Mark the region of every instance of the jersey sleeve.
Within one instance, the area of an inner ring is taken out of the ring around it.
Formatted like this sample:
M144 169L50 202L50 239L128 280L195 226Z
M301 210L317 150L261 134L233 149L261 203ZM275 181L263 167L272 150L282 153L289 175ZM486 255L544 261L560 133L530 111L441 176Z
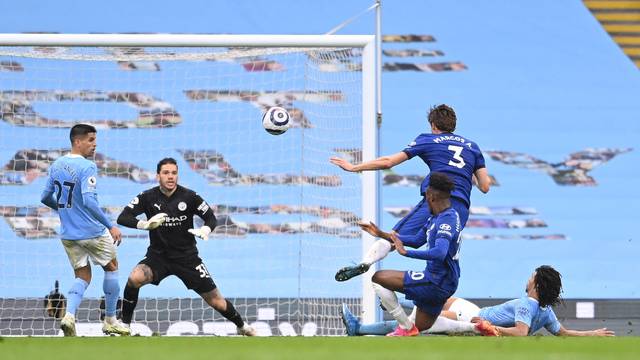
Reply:
M441 238L446 240L450 242L455 239L457 234L456 225L457 220L453 214L446 214L448 215L438 218L436 225L436 238Z
M45 187L41 195L41 202L50 208L56 211L58 210L57 204L53 197L54 192L55 192L53 180L50 173L46 181Z
M423 151L422 137L421 135L416 138L403 149L403 151L408 157L410 159L416 156Z
M475 166L473 171L475 172L476 171L479 169L484 168L486 167L485 160L482 152L478 146L478 145L474 143L474 146L477 152Z
M136 228L138 221L136 217L144 212L144 193L140 193L131 200L128 205L126 205L119 216L118 215L117 223L123 226L132 228Z
M44 192L53 193L54 193L55 189L54 188L54 180L51 173L51 169L50 167L49 172L46 180Z
M89 193L96 193L97 179L97 168L95 164L91 163L92 164L82 171L80 179L81 192L82 194Z
M544 325L545 329L551 333L555 335L556 335L560 332L561 326L561 325L555 314L552 309L550 309L550 313L546 323Z
M213 212L210 207L204 199L197 194L194 194L193 199L195 209L195 213L202 219L204 220L204 224L208 226L212 230L217 226L217 220Z
M531 304L525 299L523 298L518 300L518 301L515 305L515 317L514 322L521 322L525 324L529 327L531 327L532 320L534 313Z

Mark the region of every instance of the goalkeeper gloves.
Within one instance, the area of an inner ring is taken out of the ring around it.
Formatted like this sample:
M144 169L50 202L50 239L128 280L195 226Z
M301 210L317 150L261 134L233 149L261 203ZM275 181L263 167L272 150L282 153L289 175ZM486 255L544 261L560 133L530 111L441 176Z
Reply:
M204 225L198 229L187 229L189 230L187 231L195 236L200 238L204 240L208 240L208 237L212 230L209 226Z
M165 219L168 215L165 213L159 213L146 220L139 220L136 227L139 229L144 230L151 230L155 229L161 225L163 222L164 224Z

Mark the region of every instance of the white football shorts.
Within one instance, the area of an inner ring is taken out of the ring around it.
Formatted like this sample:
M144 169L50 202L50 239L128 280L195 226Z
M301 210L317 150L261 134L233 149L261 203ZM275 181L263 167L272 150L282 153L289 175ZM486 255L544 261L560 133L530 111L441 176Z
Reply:
M116 258L116 247L109 232L104 232L106 233L98 237L82 240L61 240L69 259L70 263L74 270L89 265L89 257L95 265L106 266L112 259Z
M478 316L480 309L478 306L462 298L457 298L450 306L449 310L455 313L459 321L470 322L472 317Z

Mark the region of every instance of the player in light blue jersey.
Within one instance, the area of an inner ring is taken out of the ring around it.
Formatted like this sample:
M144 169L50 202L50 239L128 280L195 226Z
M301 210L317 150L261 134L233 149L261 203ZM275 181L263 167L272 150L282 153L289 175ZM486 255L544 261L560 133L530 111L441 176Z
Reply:
M446 301L456 291L460 274L459 264L460 234L461 227L459 214L451 205L450 198L454 185L447 175L435 172L430 175L429 185L426 191L426 200L432 215L422 229L413 235L405 235L382 231L373 223L361 224L362 229L373 235L393 242L399 254L408 257L427 261L424 271L409 271L381 270L376 272L372 278L374 290L387 310L399 323L396 329L387 336L416 336L421 331L429 329L438 317ZM397 299L395 291L404 293L407 299L412 300L417 308L415 322L409 319ZM417 249L426 244L426 250L406 250L404 245Z
M388 169L416 156L422 159L430 169L430 173L439 172L446 174L454 182L455 186L451 196L451 205L459 213L462 229L466 224L469 214L471 188L475 178L476 185L483 193L487 193L490 188L491 180L486 169L483 155L477 144L465 137L453 133L456 127L457 118L453 109L446 105L440 105L431 109L427 116L432 130L430 134L421 134L402 151L393 155L381 157L358 165L354 165L344 159L333 157L329 161L347 171L356 172L373 170ZM402 219L394 226L393 231L402 235L414 235L424 226L430 215L429 205L424 198L430 175L428 174L422 182L420 192L422 198L409 214ZM359 265L344 267L337 272L335 277L337 281L345 281L367 271L371 265L383 258L392 250L391 244L383 239L374 243Z
M66 336L75 336L75 314L92 276L89 258L96 264L102 266L105 272L103 287L105 295L105 318L102 331L108 334L129 335L129 329L123 326L116 318L116 309L118 296L120 289L118 281L118 263L116 257L116 247L121 241L121 233L117 226L113 225L100 208L97 197L97 169L95 163L87 159L95 155L97 132L93 125L77 124L70 129L71 152L57 159L50 167L45 189L41 196L41 202L59 213L61 225L61 240L75 274L75 280L69 291L66 314L61 321L61 328Z
M480 320L488 321L495 326L495 335L510 336L523 336L532 335L544 328L553 335L562 336L615 336L614 332L605 328L584 331L567 329L559 322L551 306L560 302L561 284L561 275L550 266L544 265L537 268L527 282L526 289L526 296L493 306L481 308L465 299L452 297L448 299L436 323L426 333L457 333L474 331L487 335L491 334L491 327L484 325L484 330L479 328ZM343 304L342 317L349 336L363 335L383 335L390 331L398 325L396 321L381 322L370 324L360 324L357 318ZM408 318L414 318L413 313Z

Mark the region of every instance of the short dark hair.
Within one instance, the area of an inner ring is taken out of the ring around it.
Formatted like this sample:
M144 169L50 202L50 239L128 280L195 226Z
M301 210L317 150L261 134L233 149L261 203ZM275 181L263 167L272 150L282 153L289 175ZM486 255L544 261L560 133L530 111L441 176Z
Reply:
M434 124L437 129L441 131L451 133L455 131L456 127L457 118L454 109L444 104L442 104L431 108L428 115L428 120L430 124Z
M73 145L75 139L82 136L85 136L90 133L97 133L97 131L95 127L91 125L85 124L76 124L71 128L70 133L69 135L71 144Z
M452 180L446 174L439 172L431 172L429 176L429 187L441 193L442 197L446 198L450 197L451 192L454 188L454 184Z
M170 157L166 157L168 158L164 158L158 162L157 167L157 174L160 174L161 168L163 165L168 164L172 164L177 166L177 163L175 159Z
M538 295L539 305L542 307L550 305L552 306L560 303L561 301L560 295L562 290L561 274L551 266L546 265L542 265L535 270L534 285Z

